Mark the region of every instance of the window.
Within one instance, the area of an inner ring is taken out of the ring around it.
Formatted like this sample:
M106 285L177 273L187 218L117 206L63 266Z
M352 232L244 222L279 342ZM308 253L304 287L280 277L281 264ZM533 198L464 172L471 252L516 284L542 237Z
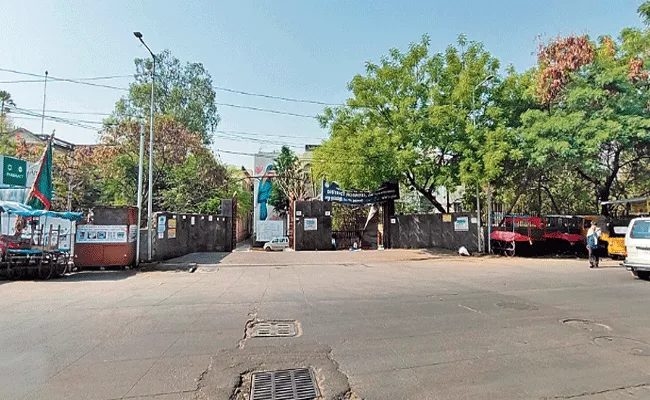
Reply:
M635 222L631 229L630 238L637 239L650 239L650 220L640 220Z

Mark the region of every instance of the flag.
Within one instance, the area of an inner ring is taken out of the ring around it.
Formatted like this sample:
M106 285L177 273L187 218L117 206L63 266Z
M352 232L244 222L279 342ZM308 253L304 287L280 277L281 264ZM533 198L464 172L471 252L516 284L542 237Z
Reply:
M51 207L51 202L53 195L52 170L52 148L53 134L48 141L47 145L42 157L40 167L33 184L27 197L26 204L35 209L40 209L49 210Z

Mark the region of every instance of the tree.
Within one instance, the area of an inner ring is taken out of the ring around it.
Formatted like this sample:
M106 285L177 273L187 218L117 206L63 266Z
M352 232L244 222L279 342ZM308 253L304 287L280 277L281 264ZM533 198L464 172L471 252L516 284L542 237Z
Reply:
M99 167L104 180L105 187L101 194L102 202L118 205L136 204L138 162L139 154L140 124L132 120L106 126L100 134L100 145L94 149L94 161ZM154 157L153 186L155 197L153 198L154 210L164 209L162 202L162 193L169 188L168 175L172 169L184 163L188 156L205 151L199 134L191 132L187 129L172 116L160 115L155 120L156 139L154 143ZM148 147L145 146L144 192L143 196L147 200L148 176Z
M167 50L156 55L156 76L154 92L155 113L173 116L175 120L191 132L199 134L204 144L209 143L219 121L215 100L216 95L212 85L212 79L201 63L189 63L183 64ZM151 72L153 65L151 59L144 59L136 58L135 62L136 70L134 83L130 84L128 95L117 102L113 114L113 118L118 120L134 118L148 119L150 107L151 83Z
M225 166L219 163L209 151L203 150L187 157L182 164L172 168L169 173L168 188L162 192L162 204L165 210L204 213L218 213L221 199L225 197L231 197L233 193L226 193L227 187L228 172Z
M286 145L281 148L280 154L276 157L273 169L275 173L273 189L269 203L281 212L288 212L290 200L306 200L309 194L309 176L308 172L300 163L297 155L290 149Z
M15 103L12 98L10 93L4 90L0 90L0 133L7 131L9 127L6 116L11 106L15 106Z
M425 35L421 42L412 44L406 54L394 48L378 63L366 63L366 76L356 75L348 85L353 95L344 107L328 108L320 118L321 124L330 129L330 139L314 152L315 172L344 186L372 190L386 181L398 179L418 191L441 212L447 211L433 194L439 186L456 187L460 182L460 161L469 143L472 124L470 117L481 118L482 98L489 95L490 85L477 85L489 76L496 76L500 63L486 51L480 43L467 41L464 35L460 37L456 46L449 46L444 53L429 55L429 39Z
M650 84L645 66L649 60L648 29L641 31L628 29L623 32L619 43L605 36L597 43L590 41L586 36L561 38L552 41L540 49L538 94L545 109L528 111L522 115L522 137L529 152L527 156L530 166L568 172L567 178L574 177L585 187L590 188L596 210L598 202L609 200L621 176L629 173L650 157L650 89ZM643 52L638 52L640 43L644 43Z

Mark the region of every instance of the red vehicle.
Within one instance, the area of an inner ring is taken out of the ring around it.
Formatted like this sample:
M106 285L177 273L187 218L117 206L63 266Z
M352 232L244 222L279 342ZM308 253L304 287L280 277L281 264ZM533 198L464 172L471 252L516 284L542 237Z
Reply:
M529 250L533 248L534 242L543 240L546 233L544 221L539 217L529 216L514 214L500 215L496 226L492 226L492 231L490 235L490 239L491 251L496 254L502 254L508 256L514 256L518 248L522 248Z

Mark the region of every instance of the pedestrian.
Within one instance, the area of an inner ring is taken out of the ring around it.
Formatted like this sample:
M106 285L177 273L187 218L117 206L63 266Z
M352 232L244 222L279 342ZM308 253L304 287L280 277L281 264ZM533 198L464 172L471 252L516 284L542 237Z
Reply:
M596 221L592 221L586 237L587 241L587 249L589 257L590 268L597 268L599 263L598 246L598 242L602 232L598 225Z

